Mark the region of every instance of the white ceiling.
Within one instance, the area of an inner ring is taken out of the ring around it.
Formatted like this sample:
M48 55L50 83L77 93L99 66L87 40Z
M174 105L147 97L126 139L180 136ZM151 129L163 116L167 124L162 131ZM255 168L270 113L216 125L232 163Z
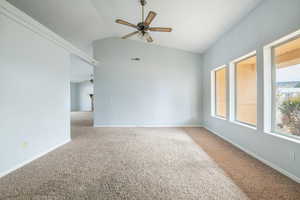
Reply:
M116 18L121 18L133 23L141 22L141 13L139 5L139 0L7 0L31 16L80 48L88 52L91 50L89 47L92 41L108 37L120 37L135 30L128 27L116 24L114 22ZM194 52L201 53L213 44L217 39L245 16L263 0L148 0L146 11L152 10L158 13L157 18L153 21L153 26L165 26L174 28L172 33L152 33L156 45L171 47Z

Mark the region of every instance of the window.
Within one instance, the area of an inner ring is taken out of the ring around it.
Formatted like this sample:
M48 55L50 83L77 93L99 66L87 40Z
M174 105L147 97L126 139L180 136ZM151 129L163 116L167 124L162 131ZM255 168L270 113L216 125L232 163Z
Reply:
M218 117L224 118L225 120L227 113L227 108L226 110L227 104L227 99L226 101L227 95L227 85L226 70L226 66L222 66L222 67L215 69L217 70L212 71L212 115Z
M277 41L265 47L264 51L265 55L265 127L266 131L274 134L287 136L296 138L300 138L300 36L300 31L298 31Z
M273 48L273 75L273 103L273 131L281 133L288 134L300 137L300 38L298 38L279 45Z
M243 124L253 126L251 127L256 127L257 119L257 86L256 63L256 54L257 53L253 52L249 54L232 62L230 66L230 82L231 108L230 117L231 121L235 121Z

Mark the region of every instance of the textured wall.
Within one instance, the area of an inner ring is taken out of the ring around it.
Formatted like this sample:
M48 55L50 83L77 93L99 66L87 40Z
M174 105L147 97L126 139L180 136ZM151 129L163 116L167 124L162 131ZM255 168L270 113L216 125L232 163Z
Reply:
M94 42L94 52L95 58L101 60L100 65L95 70L95 92L96 98L95 111L95 125L128 126L134 125L141 126L153 126L201 125L201 70L202 60L200 55L174 49L160 47L130 40L123 40L115 38L111 38ZM131 58L139 57L142 61L132 61Z
M205 126L244 148L248 151L253 153L265 160L274 166L280 168L292 176L300 178L300 152L299 143L290 141L263 133L263 47L271 42L297 30L300 29L300 0L266 0L258 7L246 18L224 36L212 47L204 54L204 72L203 70L204 100L203 104L204 112L204 117L203 121ZM258 75L258 131L251 129L225 121L211 117L210 112L210 71L219 66L225 64L229 64L229 62L255 50L257 50L258 61L257 65ZM294 161L291 156L294 151L296 158Z

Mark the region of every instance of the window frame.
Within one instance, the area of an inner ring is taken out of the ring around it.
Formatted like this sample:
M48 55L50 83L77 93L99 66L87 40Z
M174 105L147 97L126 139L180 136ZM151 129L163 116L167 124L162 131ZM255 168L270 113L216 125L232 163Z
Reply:
M256 101L258 105L258 79L257 60L257 51L255 50L230 62L229 69L229 76L230 102L230 108L229 112L230 116L230 120L229 121L236 124L249 128L256 130L257 130L257 123L254 125L243 122L236 119L237 111L236 113L237 108L236 101L237 96L236 91L237 84L236 83L236 65L237 63L252 57L256 56ZM256 108L256 119L258 119L258 108Z
M228 80L227 65L222 65L212 70L211 71L211 116L215 118L223 120L227 120L228 111L227 104L228 96L227 98L228 86L227 82ZM216 72L222 69L225 68L226 74L226 93L226 116L224 117L220 116L216 114Z
M276 71L274 49L275 48L281 45L298 38L300 37L300 30L298 30L275 41L265 46L264 46L263 50L264 58L264 133L288 140L298 143L300 143L300 137L295 136L279 132L274 131L275 126L273 122L274 122L274 115L275 109L274 111L275 97L275 82L274 82L276 75Z

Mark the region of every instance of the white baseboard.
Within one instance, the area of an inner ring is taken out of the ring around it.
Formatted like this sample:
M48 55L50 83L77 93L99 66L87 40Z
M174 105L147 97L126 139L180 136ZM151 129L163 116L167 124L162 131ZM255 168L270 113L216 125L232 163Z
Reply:
M66 141L55 146L40 154L28 160L17 165L13 167L7 171L3 172L0 172L0 178L4 177L5 176L22 167L43 156L60 147L70 142L72 140L70 139Z
M288 177L297 182L300 183L300 177L298 177L284 169L283 169L280 167L269 161L268 161L254 153L248 150L247 150L241 146L235 143L229 139L221 135L215 131L211 129L204 125L203 127L217 136L221 138L235 146L246 153L250 155L258 160L274 169Z
M199 128L204 127L201 125L94 125L95 128L139 128L137 127L146 128L189 128L187 127L194 128Z

